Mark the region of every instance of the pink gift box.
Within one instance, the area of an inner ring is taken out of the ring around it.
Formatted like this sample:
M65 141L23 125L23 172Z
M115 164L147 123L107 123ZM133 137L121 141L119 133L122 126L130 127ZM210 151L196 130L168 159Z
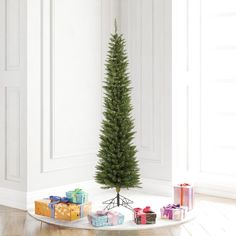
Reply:
M88 215L88 219L91 224L96 227L110 226L123 224L124 220L124 215L118 212L110 211L106 211L102 210L100 211L95 212L97 213L90 214Z
M193 188L190 184L184 183L185 184L181 184L174 186L174 203L176 204L180 204L180 206L186 206L188 211L193 209L193 205L194 195Z

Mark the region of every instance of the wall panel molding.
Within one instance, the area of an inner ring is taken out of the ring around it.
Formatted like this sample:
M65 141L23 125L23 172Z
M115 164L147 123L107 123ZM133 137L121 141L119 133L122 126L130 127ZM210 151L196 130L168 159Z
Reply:
M189 141L190 135L189 119L190 115L190 109L189 111L190 107L189 106L190 100L189 95L190 97L190 89L188 84L186 87L186 162L185 160L186 167L186 171L189 171L189 163L190 159L188 158L190 158L189 154L190 150L189 144L190 140ZM186 68L188 68L187 66Z
M0 70L9 71L14 71L20 69L21 61L21 40L22 36L21 27L22 22L21 9L22 5L21 0L1 0L0 3L0 52L1 50L0 59Z
M93 146L81 148L79 152L61 153L56 153L56 148L58 144L56 143L55 124L57 117L55 110L56 101L55 94L55 87L57 79L55 73L57 69L57 65L55 61L55 55L58 49L55 47L56 39L55 26L57 19L55 13L55 6L56 2L53 0L49 1L41 1L41 74L41 144L41 172L47 172L72 168L76 165L81 166L82 161L84 166L85 165L93 163L97 152L97 147ZM100 1L100 14L102 14L102 1ZM102 22L100 23L100 31L102 31ZM100 48L102 55L102 42ZM101 22L103 17L100 17ZM100 85L101 87L101 80Z
M21 62L20 63L21 45L21 12L20 10L21 6L20 1L22 0L6 0L5 3L5 10L6 8L5 15L5 70L8 71L15 70L19 70Z
M5 25L6 27L5 20L5 14L6 16L5 9L5 5L6 1L4 0L0 0L0 53L0 71L1 71L5 69L5 39L6 41L5 32Z
M26 96L25 84L26 84L26 13L26 0L0 0L0 187L10 188L20 190L24 190L26 186L26 146Z
M185 0L178 4L172 1L172 14L173 18L172 23L172 33L173 31L172 42L173 47L172 56L172 67L173 71L172 80L172 101L173 105L172 109L173 129L173 165L174 179L182 181L191 175L189 173L197 173L199 168L200 142L200 104L198 99L195 98L199 96L200 88L200 74L199 70L200 62L200 34L200 17L201 13L200 8L200 1L193 1Z
M141 51L140 55L141 59L140 80L140 94L141 92L140 101L140 144L141 154L143 159L162 165L163 161L161 138L162 132L162 119L160 115L160 110L162 107L163 84L161 78L165 77L163 67L164 46L165 47L163 38L164 32L164 15L163 15L165 4L161 1L156 1L152 0L146 1L140 0L141 18L141 30L140 28L141 36Z
M140 143L142 149L152 151L154 144L154 132L153 127L154 117L154 113L153 109L154 105L153 93L154 88L153 63L153 55L154 57L153 48L154 44L153 37L154 33L153 30L154 26L153 17L153 0L146 1L141 1L142 17L141 29L140 29L142 37L141 38L141 61L142 59L140 74L141 82L141 86L140 103L142 112L140 113L141 125L141 138Z
M171 5L171 1L163 0L123 0L121 5L122 19L122 29L126 37L130 62L130 68L132 83L134 90L132 95L134 103L134 116L136 121L135 125L137 130L136 141L138 149L138 158L140 162L141 173L145 178L169 180L171 171L171 81Z
M20 169L21 165L21 147L20 142L21 138L20 117L20 92L19 88L15 87L5 88L5 179L9 181L14 181L19 182L21 178L21 173Z

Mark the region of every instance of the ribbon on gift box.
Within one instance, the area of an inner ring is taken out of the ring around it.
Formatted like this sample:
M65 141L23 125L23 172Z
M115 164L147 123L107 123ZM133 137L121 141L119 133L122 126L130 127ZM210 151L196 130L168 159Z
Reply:
M168 219L172 219L173 217L172 209L170 208L165 208L164 210L164 214Z
M187 183L182 183L184 184L179 184L180 188L181 186L180 191L180 204L181 206L185 204L183 204L184 198L184 194L185 188L183 188L191 185Z
M85 204L80 204L80 216L81 218L84 217L84 210Z
M134 208L135 218L140 217L141 221L141 224L146 224L146 213L142 210L144 209L138 208Z
M59 203L68 203L69 201L70 200L66 197L52 196L49 197L49 198L51 202L48 204L48 206L51 210L51 218L54 218L55 214L55 205Z

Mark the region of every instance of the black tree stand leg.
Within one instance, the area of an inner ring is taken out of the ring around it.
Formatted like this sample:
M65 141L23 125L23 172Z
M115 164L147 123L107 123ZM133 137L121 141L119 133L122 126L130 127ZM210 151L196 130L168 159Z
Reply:
M108 200L104 201L103 204L106 204L106 208L105 206L104 210L108 210L112 209L116 207L122 206L127 208L133 211L133 209L131 205L129 204L134 204L132 203L134 202L129 199L123 196L118 193L117 192L117 196Z
M120 196L118 192L117 194L117 205L119 208L120 204Z

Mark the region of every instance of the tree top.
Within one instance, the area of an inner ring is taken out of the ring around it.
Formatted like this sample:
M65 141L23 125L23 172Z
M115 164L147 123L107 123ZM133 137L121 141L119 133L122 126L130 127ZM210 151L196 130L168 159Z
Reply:
M117 33L117 21L115 17L114 23L115 29L115 33Z

